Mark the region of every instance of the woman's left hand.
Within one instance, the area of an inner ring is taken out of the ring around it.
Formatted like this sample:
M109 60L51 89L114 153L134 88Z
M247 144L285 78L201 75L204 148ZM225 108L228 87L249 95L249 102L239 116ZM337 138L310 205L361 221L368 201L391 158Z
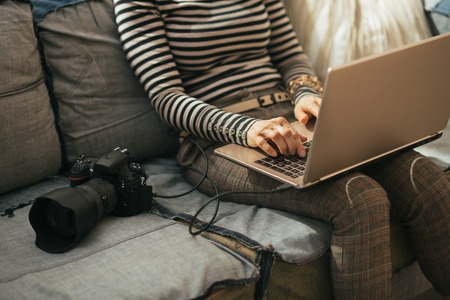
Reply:
M311 117L318 117L321 104L322 104L322 98L310 94L302 97L295 106L294 110L295 118L303 124L307 124Z

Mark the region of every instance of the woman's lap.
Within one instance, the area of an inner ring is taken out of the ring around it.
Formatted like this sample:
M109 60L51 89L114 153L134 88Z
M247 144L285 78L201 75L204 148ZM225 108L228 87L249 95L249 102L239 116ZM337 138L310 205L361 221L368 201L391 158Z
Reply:
M277 193L251 195L247 194L234 194L220 199L250 205L254 205L286 211L304 216L322 220L334 226L331 243L331 263L335 296L349 299L353 297L358 298L389 298L391 274L389 220L391 216L405 223L408 227L414 250L425 273L437 290L444 294L450 294L445 282L450 280L446 274L450 274L450 258L441 253L449 251L450 215L450 185L448 179L439 168L427 159L412 150L387 159L364 169L323 182L306 190L291 189ZM213 149L222 145L217 143L196 139L206 152L209 165L208 176L217 184L220 192L239 191L267 191L275 189L280 186L280 182L215 155ZM178 158L181 164L188 164L201 171L205 170L205 161L199 150L187 140L180 147ZM258 109L249 113L254 117L267 118L278 116L292 117L288 103L275 105L274 109ZM192 183L198 182L201 177L198 173L186 170L185 176ZM207 194L212 195L216 192L212 185L206 182L199 189Z
M382 187L372 179L361 173L353 173L335 180L328 181L303 191L294 188L277 193L259 194L236 194L220 199L250 205L254 205L286 211L313 218L319 219L332 224L334 229L330 243L331 251L331 264L334 286L334 294L346 299L357 298L364 298L369 294L379 294L381 299L390 294L390 287L391 269L389 243L389 203ZM269 191L277 188L281 183L218 156L212 152L217 145L212 145L205 150L209 159L209 165L208 176L219 186L219 192L238 191ZM192 156L198 157L191 166L197 169L204 170L205 163L201 155L193 155L196 151L194 146L187 141L181 147L179 154L179 159L182 164L193 163ZM202 177L198 173L186 170L185 175L188 180L193 183L198 182ZM206 194L213 195L215 191L212 185L206 182L199 188ZM365 286L362 282L370 282L370 291L360 287ZM380 274L377 279L372 277L372 273L374 269ZM370 255L374 249L378 249L376 257ZM366 265L371 265L368 271Z
M389 221L390 217L398 218L408 226L414 250L425 273L437 290L444 294L450 293L445 288L445 282L448 278L450 262L445 263L442 251L448 251L449 218L450 214L448 199L436 205L428 193L434 194L441 193L440 198L445 198L450 191L448 180L437 166L414 151L410 151L388 159L365 169L321 183L304 191L293 189L267 194L237 194L222 198L222 200L276 209L326 221L334 226L331 243L331 263L335 294L350 299L349 291L358 297L389 298L391 274ZM209 166L208 175L219 187L219 192L238 191L270 191L282 185L278 181L215 155L213 150L221 144L197 139L206 151ZM194 144L185 141L177 155L181 164L189 164L200 171L205 169L205 160ZM185 176L192 184L197 182L202 178L198 173L185 170ZM216 192L212 185L206 182L199 189L207 194L212 195ZM365 282L370 282L369 287L361 288ZM441 220L432 220L437 213ZM434 224L423 224L431 220ZM374 271L377 275L378 280L373 277ZM436 176L440 172L443 176ZM417 191L422 192L422 197Z

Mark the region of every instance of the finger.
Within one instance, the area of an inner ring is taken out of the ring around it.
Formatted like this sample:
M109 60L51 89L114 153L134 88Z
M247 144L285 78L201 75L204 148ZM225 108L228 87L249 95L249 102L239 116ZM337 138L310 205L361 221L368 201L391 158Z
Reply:
M322 98L318 97L304 96L306 97L302 98L298 104L295 109L295 115L298 121L299 120L302 124L307 124L310 119L310 118L314 116L318 118L320 109L322 102Z
M296 142L296 147L294 153L290 154L292 155L297 154L302 157L305 157L306 155L305 149L303 143L304 142L308 139L307 138L300 134L294 129L292 127L293 132L293 136Z
M317 118L318 118L321 104L317 102L313 102L315 103L311 104L310 109L310 113L316 117ZM316 99L318 99L317 97Z
M260 137L257 137L256 142L257 146L270 156L275 157L277 156L277 151L270 145L268 141L267 141L262 137L258 136Z
M304 124L308 123L310 116L306 113L302 111L299 111L296 116L297 118L300 122L300 123Z
M299 105L295 108L294 113L296 118L300 123L305 124L308 122L311 115L308 114L306 110L305 111L301 105Z
M299 103L295 106L294 110L294 114L296 118L300 123L305 124L308 122L309 118L308 114L306 112L303 107L301 103Z
M298 143L302 144L301 142L299 133L294 129L293 129L291 125L285 118L282 117L278 119L281 126L273 128L277 131L274 141L277 145L282 155L295 155L298 147Z
M288 147L288 152L283 154L285 154L294 155L300 153L300 151L304 150L303 142L307 139L299 133L288 123L285 127L286 131L283 136L286 143Z
M270 128L267 128L263 135L270 145L275 148L283 155L290 154L296 148L295 141L293 138L290 128L291 127L288 121L283 117L279 117L271 120Z
M284 155L290 153L290 149L296 148L294 139L293 139L291 131L288 129L280 126L280 127L274 130L272 135L269 138L276 146L281 154Z
M286 118L282 117L279 117L275 119L277 120L275 121L279 122L280 125L284 127L290 127L290 123L288 122Z

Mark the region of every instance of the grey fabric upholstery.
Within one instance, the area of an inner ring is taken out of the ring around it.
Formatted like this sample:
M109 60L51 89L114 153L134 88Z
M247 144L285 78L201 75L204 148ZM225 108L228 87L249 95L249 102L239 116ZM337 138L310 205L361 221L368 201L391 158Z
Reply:
M2 238L0 264L2 271L0 275L0 288L5 299L182 299L191 299L208 293L213 285L227 286L256 281L259 273L258 267L224 247L201 237L191 237L183 224L148 213L144 213L132 218L107 217L99 222L85 239L75 249L60 255L48 254L34 246L34 233L27 221L28 209L22 209L12 218L2 220L2 232L5 230L11 234Z
M0 15L0 136L0 151L2 158L0 162L0 194L16 188L37 182L46 176L58 173L61 163L61 157L60 144L55 126L54 116L45 84L39 52L37 46L37 40L34 35L30 5L9 0L1 2Z
M94 157L99 157L114 147L128 148L138 160L172 153L177 150L178 142L175 136L169 134L169 127L162 123L152 107L143 89L126 59L121 46L114 19L112 1L90 1L60 8L45 15L43 19L37 23L38 34L43 45L45 56L53 82L53 90L58 106L58 118L69 163L73 163L79 154L86 153ZM34 1L35 5L40 5L40 1Z

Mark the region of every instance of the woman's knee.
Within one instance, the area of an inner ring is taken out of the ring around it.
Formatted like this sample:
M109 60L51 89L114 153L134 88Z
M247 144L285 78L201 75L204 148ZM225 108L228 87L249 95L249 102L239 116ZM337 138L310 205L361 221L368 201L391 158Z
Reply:
M344 183L341 188L342 192L344 195L341 205L340 219L335 219L335 223L339 220L342 222L344 221L350 224L361 224L376 223L379 225L384 225L389 223L389 219L390 203L384 190L375 180L363 174L357 173L344 178Z

